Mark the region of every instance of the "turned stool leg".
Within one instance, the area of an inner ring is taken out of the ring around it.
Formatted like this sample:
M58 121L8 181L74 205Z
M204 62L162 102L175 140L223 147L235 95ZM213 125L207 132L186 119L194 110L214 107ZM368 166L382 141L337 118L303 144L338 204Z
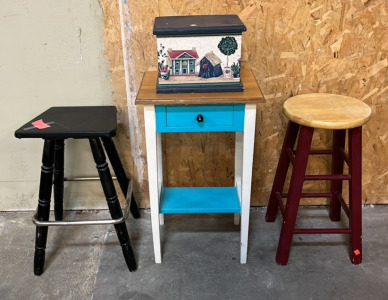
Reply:
M346 130L333 130L333 145L332 150L333 148L332 163L332 174L343 174L344 164L344 158L345 142ZM343 180L332 180L331 187L331 192L332 198L331 196L330 211L330 219L333 221L340 221L341 207L340 202L337 197L342 194Z
M127 197L127 192L129 181L126 175L116 148L112 139L113 138L104 138L103 136L102 140L106 151L118 181L121 189L125 197ZM136 219L140 217L140 213L137 204L132 193L130 208L132 215Z
M53 174L54 150L54 140L45 140L43 149L42 162L40 182L39 192L39 196L37 212L37 219L40 221L49 221L50 206L52 186ZM48 227L46 226L37 226L36 229L35 250L34 259L34 275L42 275L44 268L45 256L45 252L47 239Z
M111 216L114 219L122 217L123 215L119 201L116 192L109 168L108 164L107 164L103 149L99 138L90 138L89 140L91 148L96 165L104 192L107 201ZM132 271L136 270L137 266L133 251L131 245L128 233L125 222L114 225L119 240L121 245L123 254L127 265L129 270Z
M276 262L281 265L286 265L288 261L296 220L300 199L302 192L303 184L307 166L309 154L311 146L314 129L306 126L301 126L295 158L287 200L285 214L281 230L277 252L276 258Z
M64 139L55 140L54 163L54 210L55 220L63 220L63 200L64 178Z
M267 208L266 217L265 217L267 222L271 222L275 221L278 207L278 204L276 194L278 193L282 194L283 189L289 166L290 162L289 158L287 153L288 149L293 149L295 144L299 129L300 125L291 121L289 121L286 133L281 152L271 193L269 203Z
M362 261L362 128L358 127L349 130L349 135L348 139L349 147L349 161L350 159L349 174L351 175L351 179L349 183L349 205L349 227L351 228L352 232L350 236L350 257L353 264L360 264Z

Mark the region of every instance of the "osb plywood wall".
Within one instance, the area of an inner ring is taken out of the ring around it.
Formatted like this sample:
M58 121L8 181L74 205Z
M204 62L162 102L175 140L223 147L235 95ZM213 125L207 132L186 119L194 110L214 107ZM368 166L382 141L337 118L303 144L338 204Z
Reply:
M144 71L157 69L156 41L152 33L154 18L158 16L206 14L238 14L247 27L247 32L243 33L242 67L252 69L268 102L258 105L255 153L253 169L252 205L266 205L273 179L287 121L281 111L282 103L292 95L314 92L336 93L355 97L371 106L373 111L372 120L364 127L363 188L363 202L368 203L388 203L388 0L350 0L346 1L332 0L259 1L237 0L160 0L126 1L100 0L104 16L106 55L111 68L115 102L120 108L123 124L120 136L120 151L125 155L126 165L130 174L136 181L136 194L143 208L148 206L148 192L142 107L135 107L134 99ZM210 134L173 134L164 136L164 172L166 185L200 186L233 184L234 134L224 133ZM316 147L330 146L330 140L326 133L319 131L314 140ZM309 172L325 171L330 164L328 160L320 162L312 160ZM119 6L121 6L124 34L124 59L121 44ZM322 200L307 201L305 203L326 203ZM124 78L124 65L127 69L128 78ZM311 190L321 186L306 186ZM126 91L125 79L129 84Z

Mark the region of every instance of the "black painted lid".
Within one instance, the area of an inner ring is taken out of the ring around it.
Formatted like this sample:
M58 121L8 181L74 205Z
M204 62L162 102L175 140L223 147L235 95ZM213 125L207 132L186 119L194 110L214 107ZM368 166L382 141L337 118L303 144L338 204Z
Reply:
M158 36L163 35L180 35L203 34L241 33L247 29L237 15L194 15L192 16L178 16L160 17L156 17L154 27L153 34Z

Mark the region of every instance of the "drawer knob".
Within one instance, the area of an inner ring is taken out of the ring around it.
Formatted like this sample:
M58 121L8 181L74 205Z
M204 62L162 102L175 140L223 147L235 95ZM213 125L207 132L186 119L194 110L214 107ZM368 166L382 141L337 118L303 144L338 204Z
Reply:
M199 122L203 122L204 120L204 118L202 114L198 114L196 120Z

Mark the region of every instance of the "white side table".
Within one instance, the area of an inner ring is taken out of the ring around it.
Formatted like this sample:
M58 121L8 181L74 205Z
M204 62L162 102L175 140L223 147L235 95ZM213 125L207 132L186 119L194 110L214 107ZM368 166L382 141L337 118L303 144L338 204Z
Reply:
M157 94L155 90L157 72L146 72L136 99L136 104L144 105L144 110L149 186L153 240L155 259L155 263L161 263L160 227L164 222L164 214L169 213L235 213L234 221L237 226L241 215L241 239L240 262L246 264L247 256L250 200L251 188L256 116L256 105L265 101L252 72L248 70L242 70L241 77L245 90L241 92L208 93L168 94ZM235 179L233 187L167 188L163 186L162 153L161 134L171 132L215 132L224 131L236 132L235 153Z

